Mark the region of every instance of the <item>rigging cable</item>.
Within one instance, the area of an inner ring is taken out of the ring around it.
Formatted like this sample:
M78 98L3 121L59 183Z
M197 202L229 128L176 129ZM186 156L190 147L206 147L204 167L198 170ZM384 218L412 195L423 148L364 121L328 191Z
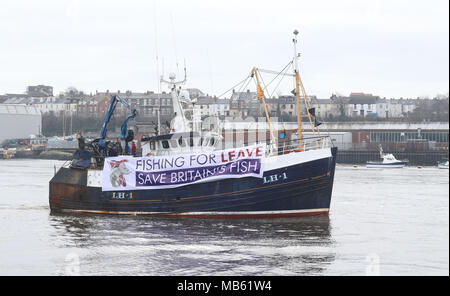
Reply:
M272 98L273 96L273 95L281 83L285 75L282 75L282 77L274 89L271 95ZM288 66L293 64L292 63L291 61L282 71L288 72L286 71L289 69ZM269 86L271 82L272 84L272 80L269 84ZM274 80L276 78L275 76Z
M286 72L284 71L288 69L287 68L292 62L293 61L289 62L281 71L277 72L279 73L270 71L263 69L259 69L258 68L259 72L264 72L274 74L276 73L276 76L272 79L273 80L269 82L264 90L281 74L282 74L282 77L283 76L287 75L281 73Z
M247 77L240 82L226 91L217 97L219 98L226 94L230 91L234 89L238 86L245 82L249 77Z
M248 79L247 84L246 82L245 86L242 87L242 85L238 92L239 93L240 92L246 88L247 88L248 85L252 79L251 78L253 77L249 76L245 79Z

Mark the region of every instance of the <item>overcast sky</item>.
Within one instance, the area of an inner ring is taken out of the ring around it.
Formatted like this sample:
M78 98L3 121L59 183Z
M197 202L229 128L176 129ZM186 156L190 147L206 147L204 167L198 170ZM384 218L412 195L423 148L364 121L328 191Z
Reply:
M23 93L27 85L45 84L53 86L56 94L71 86L87 92L126 90L140 91L157 90L157 52L159 59L159 74L165 73L174 72L181 76L185 59L189 76L186 87L196 87L209 94L221 94L246 77L253 66L267 69L280 70L293 58L292 33L295 28L300 31L301 75L308 94L327 99L333 93L347 95L351 92L364 92L387 97L418 97L449 93L449 0L369 0L322 0L308 1L298 0L244 1L190 1L134 1L91 0L49 1L1 0L0 5L0 93ZM290 92L293 83L283 82L276 94Z

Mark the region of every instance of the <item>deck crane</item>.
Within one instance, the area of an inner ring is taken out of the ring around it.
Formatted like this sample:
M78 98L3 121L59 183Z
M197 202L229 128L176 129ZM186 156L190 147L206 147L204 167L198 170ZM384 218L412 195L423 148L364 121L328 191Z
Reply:
M107 126L115 111L117 103L119 102L125 106L130 112L122 124L121 129L120 138L125 141L125 154L129 154L129 150L128 143L133 140L134 134L132 130L128 130L128 121L136 116L136 110L130 106L127 102L116 95L112 95L110 102L109 107L106 113L99 138L92 141L92 142L85 146L85 141L83 137L78 138L79 148L74 154L70 167L80 169L85 169L89 167L91 163L91 156L95 159L96 165L100 167L103 166L103 161L105 157L112 156L117 156L121 150L120 143L114 143L110 145L105 141L107 134Z
M125 141L125 153L129 153L128 148L128 142L132 141L134 137L134 134L132 130L128 131L128 121L136 116L136 109L132 108L131 107L128 102L127 102L118 96L114 94L111 98L109 106L105 116L100 135L100 137L97 142L98 147L101 148L98 150L104 150L106 145L105 139L107 135L107 126L110 120L113 115L116 108L117 103L119 102L125 106L130 112L130 113L126 118L121 126L120 138Z

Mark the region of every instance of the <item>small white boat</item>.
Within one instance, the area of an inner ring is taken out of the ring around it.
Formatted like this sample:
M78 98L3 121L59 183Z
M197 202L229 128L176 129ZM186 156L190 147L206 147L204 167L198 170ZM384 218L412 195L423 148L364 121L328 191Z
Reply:
M6 149L0 148L0 159L9 159L14 157L16 152L16 149Z
M366 162L366 167L369 168L402 168L408 164L408 160L397 160L393 154L384 154L381 145L380 148L380 158L384 159L382 160L384 161L378 162L370 161Z
M442 162L438 164L438 168L441 169L449 169L449 162L448 160L443 162Z

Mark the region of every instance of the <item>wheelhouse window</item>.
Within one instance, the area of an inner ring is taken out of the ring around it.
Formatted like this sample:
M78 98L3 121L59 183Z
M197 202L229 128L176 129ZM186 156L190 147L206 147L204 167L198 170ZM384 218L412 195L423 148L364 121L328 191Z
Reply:
M171 139L170 142L170 146L173 148L178 148L178 144L176 140Z
M167 140L163 140L161 143L163 148L165 149L169 149L169 142Z
M178 143L180 147L185 147L186 145L186 144L182 137L181 137L178 139Z
M150 144L150 148L151 150L155 150L156 149L156 145L154 141L151 141Z

